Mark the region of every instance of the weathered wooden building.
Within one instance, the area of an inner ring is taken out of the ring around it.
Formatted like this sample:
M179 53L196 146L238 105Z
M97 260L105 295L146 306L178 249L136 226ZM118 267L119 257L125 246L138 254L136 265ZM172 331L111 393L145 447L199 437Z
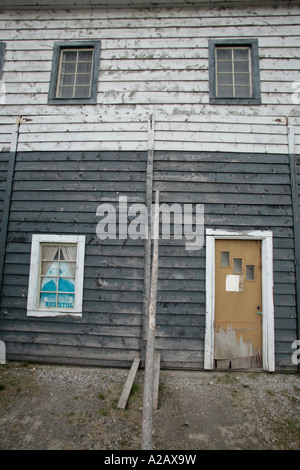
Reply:
M149 238L128 235L130 223L136 222L131 228L137 236L137 217L149 206L156 189L160 190L160 202L183 217L191 207L194 225L180 237L171 223L171 236L160 238L156 341L162 367L200 369L261 367L266 370L296 369L298 358L300 285L299 226L300 70L300 17L299 0L238 1L212 0L171 1L123 0L1 0L0 25L0 112L1 218L0 259L1 289L0 340L5 342L7 359L88 365L129 366L136 355L143 354L149 293ZM188 250L186 236L197 232L197 211L204 207L203 246ZM118 222L114 238L112 224L104 222Z

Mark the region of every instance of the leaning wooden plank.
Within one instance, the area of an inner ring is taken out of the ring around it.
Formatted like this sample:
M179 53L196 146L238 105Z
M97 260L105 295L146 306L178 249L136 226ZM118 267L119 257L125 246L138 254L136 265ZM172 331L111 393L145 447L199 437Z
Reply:
M117 406L119 408L125 409L130 392L137 372L140 361L140 357L136 357L133 362L129 373L122 393Z
M154 375L153 394L153 410L157 410L158 408L158 402L159 386L160 366L160 353L155 353L154 364Z

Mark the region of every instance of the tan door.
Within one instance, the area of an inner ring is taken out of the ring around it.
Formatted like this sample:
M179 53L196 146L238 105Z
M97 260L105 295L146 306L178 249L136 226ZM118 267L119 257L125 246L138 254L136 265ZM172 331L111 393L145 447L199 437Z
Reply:
M250 240L216 240L215 263L215 315L214 330L215 340L214 357L217 368L225 369L229 368L237 369L262 368L262 299L261 262L261 242Z

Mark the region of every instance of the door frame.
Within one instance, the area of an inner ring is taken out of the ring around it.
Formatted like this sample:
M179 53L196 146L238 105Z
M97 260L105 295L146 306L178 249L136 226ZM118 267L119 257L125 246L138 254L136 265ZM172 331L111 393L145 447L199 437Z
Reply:
M273 292L273 233L270 231L233 231L206 229L206 313L205 336L204 361L204 368L209 370L214 369L214 328L215 306L215 239L222 239L251 240L261 240L262 274L262 309L263 313L262 338L262 354L263 369L267 371L275 371L274 311Z

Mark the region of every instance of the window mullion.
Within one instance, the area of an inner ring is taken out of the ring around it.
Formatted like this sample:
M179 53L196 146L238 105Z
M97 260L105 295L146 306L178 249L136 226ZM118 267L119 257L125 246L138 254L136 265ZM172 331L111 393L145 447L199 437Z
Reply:
M75 72L74 77L73 94L73 98L75 98L76 88L77 79L78 67L79 54L79 50L77 50L76 57Z
M252 74L252 68L251 59L252 55L251 48L249 48L248 51L248 55L249 73L249 78L250 92L250 96L253 96L253 91Z
M39 259L40 259L38 271L38 280L37 293L38 297L37 299L38 309L40 306L40 298L42 279L42 260L43 262L42 253L42 249L43 245L41 244L39 244Z
M233 91L233 95L234 99L236 97L235 82L235 75L234 58L234 49L233 47L231 51L232 53L232 57L231 55L232 63L232 75Z
M58 261L57 276L56 293L56 308L58 308L58 300L59 284L59 279L60 263L61 246L62 245L59 245L58 252Z
M91 71L90 75L90 79L89 94L91 94L92 82L93 72L94 56L94 52L93 50L92 58Z
M61 52L59 59L59 65L57 81L56 98L57 96L58 98L60 89L61 73L63 57L63 52Z
M217 52L217 48L215 48L215 72L216 88L216 95L218 98L219 92L218 86L219 88L218 81L218 67Z

